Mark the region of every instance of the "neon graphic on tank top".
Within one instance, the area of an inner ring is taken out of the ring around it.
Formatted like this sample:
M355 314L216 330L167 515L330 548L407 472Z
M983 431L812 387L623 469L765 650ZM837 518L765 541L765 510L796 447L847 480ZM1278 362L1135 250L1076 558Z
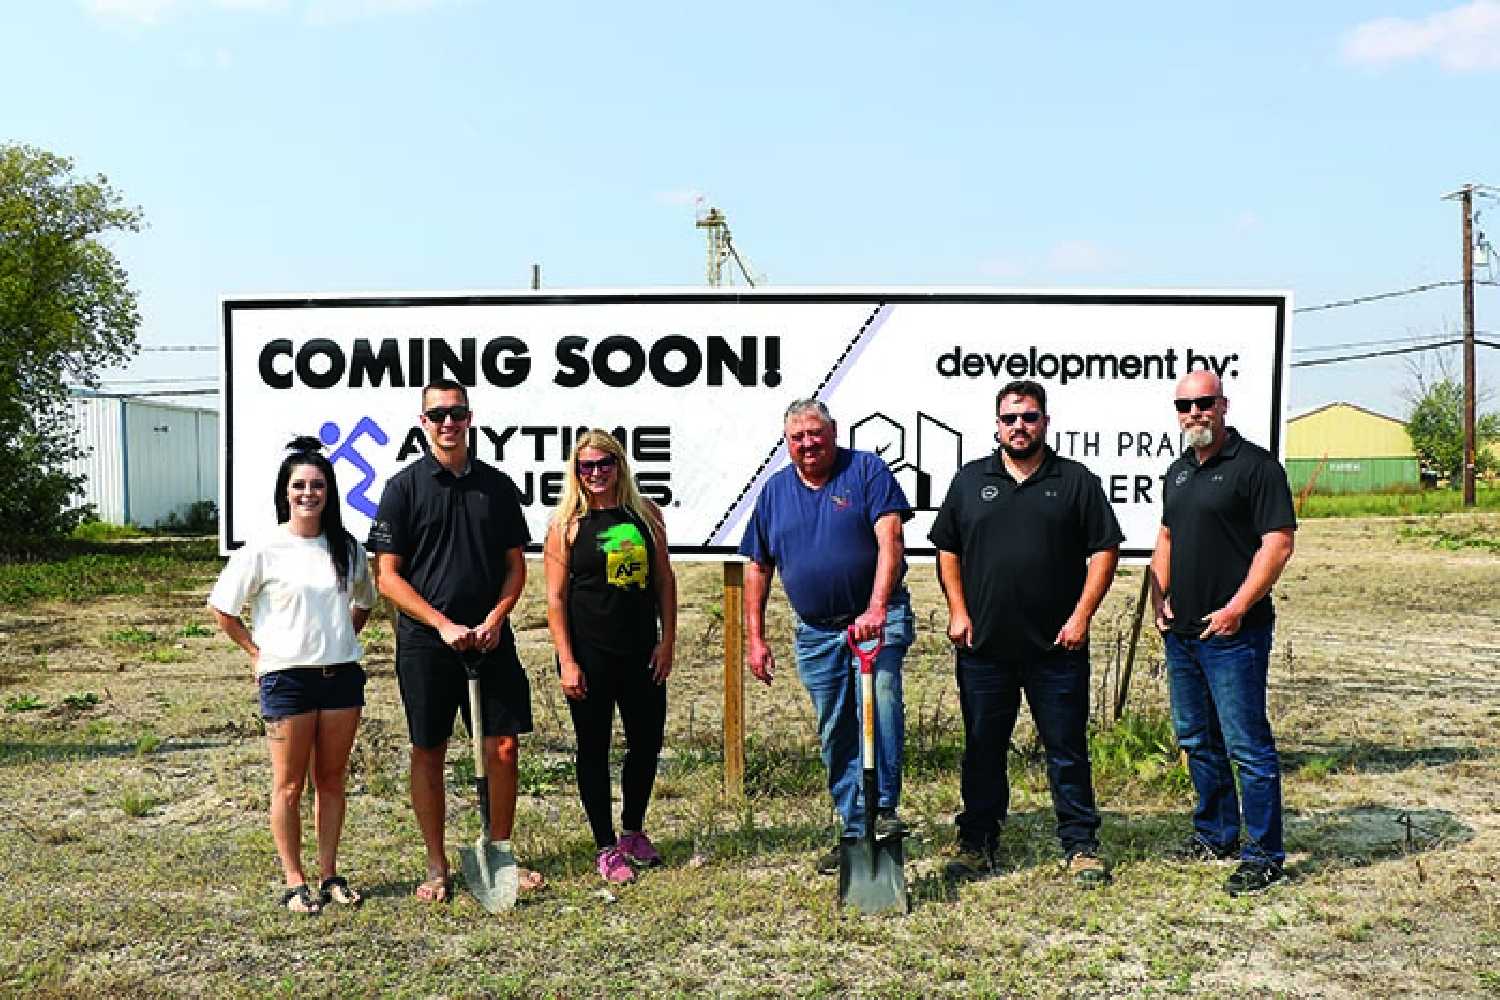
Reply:
M600 548L606 555L606 580L613 587L644 589L647 585L648 577L647 550L645 540L637 526L632 523L620 523L596 535Z

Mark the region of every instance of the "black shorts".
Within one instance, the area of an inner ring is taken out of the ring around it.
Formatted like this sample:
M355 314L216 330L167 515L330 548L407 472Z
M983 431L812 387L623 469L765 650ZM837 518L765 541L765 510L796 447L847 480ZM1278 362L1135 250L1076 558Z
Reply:
M274 721L309 712L363 707L366 673L358 663L350 662L325 667L315 666L286 668L270 671L260 677L258 683L261 714L266 721Z
M401 636L398 643L396 671L412 744L426 750L444 745L452 736L455 713L461 713L467 728L469 724L468 680L461 655L444 644ZM512 642L503 641L497 648L484 655L480 665L480 689L485 737L521 735L533 731L529 681Z

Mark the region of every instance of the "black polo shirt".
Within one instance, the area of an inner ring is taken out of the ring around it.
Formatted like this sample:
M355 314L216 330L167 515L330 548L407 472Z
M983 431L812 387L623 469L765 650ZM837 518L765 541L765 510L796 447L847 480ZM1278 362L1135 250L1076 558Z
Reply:
M1188 448L1168 469L1164 482L1162 522L1171 533L1171 549L1169 594L1174 618L1172 629L1179 634L1197 636L1206 626L1206 616L1226 605L1245 580L1264 533L1296 527L1295 512L1285 470L1265 449L1243 439L1233 427L1227 429L1224 446L1201 467L1192 448ZM1242 628L1271 624L1275 616L1269 592L1242 618Z
M504 473L481 461L473 460L462 476L455 476L428 453L393 476L386 484L366 545L371 552L396 554L403 559L402 575L427 602L458 625L477 627L497 604L507 573L507 551L527 544L530 537L514 482ZM401 614L401 638L440 640L437 631ZM514 642L507 620L501 639L502 644Z
M1115 547L1125 538L1097 476L1079 462L1056 455L1049 446L1037 471L1018 484L1006 469L998 451L964 465L955 476L928 536L936 548L958 555L965 598L973 626L972 649L981 656L995 661L1019 661L1055 653L1055 636L1075 609L1087 576L1087 562L1094 553Z

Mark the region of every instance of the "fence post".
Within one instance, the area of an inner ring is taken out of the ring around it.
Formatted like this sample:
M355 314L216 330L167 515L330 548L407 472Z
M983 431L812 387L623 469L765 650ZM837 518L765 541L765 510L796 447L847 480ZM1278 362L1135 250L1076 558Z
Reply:
M743 799L745 764L743 658L744 653L743 608L744 565L736 560L723 563L724 708L723 725L724 792L727 799L737 801Z

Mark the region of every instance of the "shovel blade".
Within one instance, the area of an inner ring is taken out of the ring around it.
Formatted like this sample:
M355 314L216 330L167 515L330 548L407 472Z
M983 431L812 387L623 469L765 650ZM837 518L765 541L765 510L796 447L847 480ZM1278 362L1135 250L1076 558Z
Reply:
M473 846L460 848L460 865L465 885L484 909L491 913L498 913L514 908L517 899L519 876L514 854L481 837Z
M904 873L904 854L902 838L898 836L842 844L840 849L839 896L841 906L852 906L863 914L890 912L909 913L909 900Z

